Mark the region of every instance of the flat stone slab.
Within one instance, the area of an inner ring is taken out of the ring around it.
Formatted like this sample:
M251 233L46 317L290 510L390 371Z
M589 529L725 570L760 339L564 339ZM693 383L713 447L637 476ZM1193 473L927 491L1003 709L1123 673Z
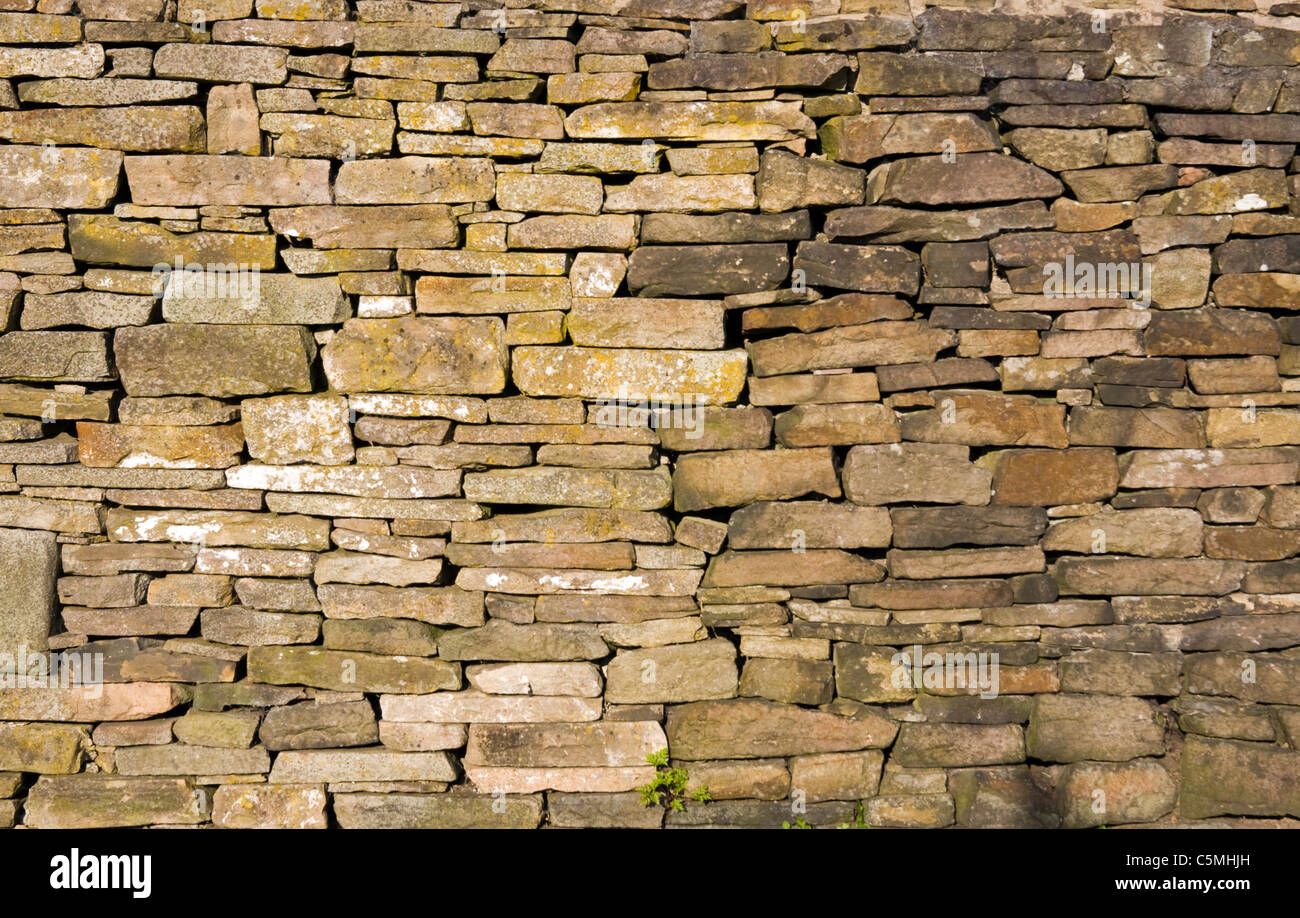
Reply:
M21 529L0 529L0 654L18 654L21 648L33 653L45 652L55 609L55 580L58 569L58 550L55 533Z

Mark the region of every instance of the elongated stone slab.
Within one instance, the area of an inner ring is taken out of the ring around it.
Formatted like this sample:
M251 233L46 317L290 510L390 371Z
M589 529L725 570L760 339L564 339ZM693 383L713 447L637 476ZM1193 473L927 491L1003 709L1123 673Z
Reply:
M376 204L405 205L489 201L495 193L495 174L490 160L485 159L454 157L445 158L408 156L395 159L346 161L340 168L335 187L335 195L339 204ZM302 203L331 203L326 200L297 202Z
M0 112L0 137L17 144L47 143L54 144L75 144L106 149L140 152L169 152L196 153L204 150L205 128L202 112L195 106L129 106L109 108L82 108L72 107Z
M525 346L514 348L512 356L512 378L521 391L536 397L555 396L601 399L643 400L653 398L668 403L722 404L736 400L744 384L748 359L742 351L697 351Z
M901 725L898 740L891 753L891 758L906 767L945 767L1001 764L1021 762L1024 758L1024 742L1021 726L1013 724L931 724L909 723Z
M1164 751L1164 730L1153 704L1147 700L1135 698L1067 694L1037 696L1025 738L1027 753L1034 758L1052 762L1095 761L1125 761L1145 755L1162 755Z
M789 256L785 244L770 244L732 245L642 245L629 256L627 282L633 294L643 297L678 296L709 296L752 293L775 289L790 273Z
M289 52L284 48L267 48L226 44L187 43L165 44L155 52L154 71L160 77L238 82L272 85L283 83L287 77L286 62Z
M43 774L72 774L80 771L90 734L83 727L70 725L7 723L0 723L0 770Z
M332 619L368 619L382 617L417 620L436 625L478 626L484 624L484 596L482 592L467 591L457 587L419 587L397 588L373 585L328 584L320 587L319 596L325 615Z
M329 160L263 157L188 155L127 156L125 162L128 183L134 203L144 205L187 206L221 205L286 206L312 204L330 204L330 164Z
M940 351L956 343L956 334L948 329L933 328L918 322L884 322L854 325L806 334L792 334L753 341L748 345L756 376L766 376L797 373L811 370L872 365L885 365L933 362Z
M108 393L100 391L79 392L66 392L16 384L0 384L0 411L7 415L30 417L40 417L48 414L58 419L107 421L110 417Z
M1053 218L1041 201L1022 201L1014 204L952 211L911 209L881 205L842 208L828 211L824 224L825 232L832 237L871 237L875 243L899 243L913 241L939 241L954 242L987 238L1005 230L1050 229L1053 225Z
M408 498L431 498L458 494L461 475L458 471L428 469L413 467L391 467L292 465L272 465L250 464L231 469L226 474L230 487L276 491L326 493L371 497Z
M446 689L455 690L461 686L460 667L443 661L380 655L359 652L327 650L304 646L258 646L250 649L248 656L249 676L256 681L282 685L308 685L340 691L358 691L422 694Z
M105 77L85 80L67 79L34 80L20 84L18 94L21 102L73 106L87 106L96 105L109 106L191 99L197 95L197 83L183 81Z
M1242 562L1202 558L1147 559L1098 556L1094 557L1066 557L1057 562L1056 573L1063 593L1079 595L1225 595L1239 588L1246 568Z
M489 503L509 503L599 508L610 507L636 507L635 496L638 486L663 491L662 499L646 502L639 509L656 509L667 502L666 480L655 472L615 472L611 470L574 468L553 466L522 469L506 469L467 474L464 483L464 495L471 500Z
M662 543L671 541L671 528L666 518L656 513L628 510L576 509L546 510L528 514L497 514L489 520L452 523L453 540L457 542L484 543L497 541L503 535L508 542L579 543L602 542L628 538L641 542Z
M869 177L867 194L869 202L936 205L979 204L1035 198L1051 198L1061 194L1063 186L1055 176L1043 169L1000 153L969 153L952 156L925 156L898 159L874 169Z
M504 663L487 663L468 666L465 672L466 678L472 688L492 694L519 695L558 695L584 697L595 697L601 694L603 683L598 669L594 664L583 662L557 662L523 663L508 662Z
M136 326L147 324L154 312L154 299L148 296L115 294L93 291L79 291L52 295L27 294L20 323L26 329L42 329L71 325L95 328L110 328L127 325Z
M889 513L882 508L859 507L849 504L814 501L780 502L779 501L751 503L732 514L727 534L730 547L734 549L789 549L797 545L806 548L844 548L885 547L890 544L892 532Z
M785 566L786 556L785 551L727 551L711 559L703 584L707 587L737 587L758 584L773 586L804 586L828 583L876 582L884 578L886 570L878 563L838 549L812 549L801 551L798 565Z
M686 596L693 592L702 575L698 570L645 570L611 571L486 568L464 568L457 575L456 584L466 590L493 590L504 593L526 594L581 593L648 596Z
M1256 486L1293 483L1300 467L1300 453L1286 448L1266 448L1262 449L1188 449L1138 450L1124 453L1120 470L1120 485L1125 488L1148 488L1181 487L1212 488L1242 486Z
M69 77L91 78L100 76L107 58L101 44L84 43L70 48L40 47L27 48L19 47L0 47L0 77L33 76L50 78Z
M631 791L651 783L655 774L654 766L644 765L602 767L596 766L552 767L489 766L465 763L465 772L473 786L484 794L526 794L546 790L568 792L598 792L609 794Z
M300 516L234 511L163 510L147 511L114 508L107 511L105 525L111 540L122 542L173 542L197 544L207 547L228 546L245 546L255 548L279 548L324 551L329 545L329 521Z
M379 700L384 721L423 723L535 723L555 722L570 723L595 721L601 718L603 705L600 699L557 696L540 696L536 697L491 695L471 690L425 695L382 695Z
M70 331L12 331L0 336L0 379L38 382L103 382L113 378L107 351L107 335L102 332Z
M874 714L851 717L757 700L735 699L722 701L707 701L669 708L666 730L672 755L685 760L723 759L746 759L847 751L888 747L899 729L895 723Z
M469 730L467 749L463 760L466 765L547 768L644 766L648 755L667 747L667 739L661 726L656 721L625 722L601 722L591 725L569 724L473 724Z
M811 136L815 128L813 122L803 114L796 103L768 101L764 102L623 102L603 103L577 108L566 118L565 129L570 137L583 139L656 138L696 141L728 141L751 140L784 141L800 136Z
M1186 817L1194 819L1227 814L1257 816L1293 816L1300 811L1300 794L1296 790L1300 767L1300 756L1294 751L1260 743L1248 743L1194 736L1189 738L1183 754L1181 779L1183 790L1180 809Z
M332 388L346 392L399 392L460 394L501 392L505 385L507 359L503 322L498 318L408 317L392 319L349 319L322 352L322 363Z
M124 388L130 395L151 396L194 394L221 397L311 391L311 364L315 355L315 344L307 330L300 326L263 326L168 325L118 329L114 338L114 352Z
M272 783L324 783L366 781L454 781L458 775L452 757L447 752L399 752L376 748L352 750L316 750L286 751L277 755L268 780Z
M91 722L141 720L166 714L190 699L191 693L182 684L135 682L53 688L38 686L0 688L0 719L30 721Z
M218 747L168 743L170 744L130 746L119 749L116 764L119 773L126 775L182 775L205 774L262 775L270 768L270 757L265 748L230 749Z
M310 240L317 248L423 248L454 244L459 239L459 232L450 207L443 204L420 204L407 206L312 206L270 210L270 225L278 234Z
M86 422L78 422L78 438L79 460L87 467L169 468L180 469L225 468L238 462L245 443L240 423L192 428Z
M80 19L75 16L32 14L25 15L13 12L0 13L0 40L7 44L34 43L70 43L79 41L82 37ZM7 4L6 9L30 9L26 4ZM95 15L87 11L86 16ZM95 9L92 2L90 8Z
M207 821L210 805L207 792L194 787L188 779L181 777L126 776L107 774L85 774L65 776L42 776L29 792L25 807L25 823L31 827L80 829L160 825L195 825Z
M163 318L169 322L244 325L321 325L339 323L351 316L351 309L334 277L308 278L285 274L258 274L233 284L228 277L224 285L214 275L171 274L163 295L162 306Z
M721 301L701 301L660 298L579 298L567 316L567 327L574 343L579 345L612 347L716 349L726 345L723 327L724 311Z
M945 390L938 408L908 413L899 422L904 439L926 442L967 444L972 446L1003 445L1018 445L1063 448L1069 443L1065 428L1065 412L1063 407L1024 396L989 394L973 390Z
M247 829L266 828L320 829L328 828L328 819L325 812L328 800L324 787L318 784L284 784L268 786L222 785L214 795L212 809L213 824L225 828Z
M119 151L74 147L6 145L0 148L0 199L9 207L42 207L84 209L100 209L116 196L123 157Z
M56 532L83 533L99 533L102 529L102 510L100 506L91 502L32 498L16 495L0 495L0 526L28 529L44 529Z
M334 813L343 828L440 828L484 828L527 829L536 828L542 820L544 798L539 794L526 796L464 793L427 795L344 793L334 797Z
M413 499L379 498L274 492L270 492L266 494L266 506L274 513L303 514L330 517L356 517L438 521L467 520L479 519L486 513L479 504L455 499Z
M829 448L774 450L741 450L695 453L680 457L674 475L674 500L677 511L689 511L719 506L739 506L761 500L785 500L816 492L829 497L840 497L841 491Z
M97 214L70 214L68 222L69 244L74 257L93 263L148 268L159 266L174 269L178 259L183 266L188 264L234 266L237 271L270 270L276 266L275 237L269 234L211 232L174 233L158 225ZM148 291L155 292L152 279Z

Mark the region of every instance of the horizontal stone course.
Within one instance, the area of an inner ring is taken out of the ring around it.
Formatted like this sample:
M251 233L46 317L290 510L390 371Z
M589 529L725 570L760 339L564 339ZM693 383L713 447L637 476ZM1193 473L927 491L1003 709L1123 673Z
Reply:
M1283 824L1300 818L1300 291L1296 4L1201 0L1092 7L995 2L650 0L478 3L89 0L9 0L0 27L0 826L297 828L776 827L1050 828ZM5 673L57 652L87 678L71 686L19 685Z

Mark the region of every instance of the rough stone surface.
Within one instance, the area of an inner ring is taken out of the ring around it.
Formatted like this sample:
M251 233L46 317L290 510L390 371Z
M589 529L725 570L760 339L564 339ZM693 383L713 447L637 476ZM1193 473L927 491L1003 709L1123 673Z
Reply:
M22 647L33 654L46 651L55 612L55 581L58 562L58 550L53 533L23 529L0 529L0 649L0 653L17 655Z
M925 0L513 0L509 3L384 0L0 0L0 826L306 828L838 826L1020 828L1291 824L1300 817L1300 166L1300 4L1235 0ZM713 800L642 806L660 752ZM90 677L66 686L18 684L37 654Z

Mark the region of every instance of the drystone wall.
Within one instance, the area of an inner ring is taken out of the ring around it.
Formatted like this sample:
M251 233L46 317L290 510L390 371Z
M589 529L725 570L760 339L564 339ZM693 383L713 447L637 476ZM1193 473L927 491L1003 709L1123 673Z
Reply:
M1295 152L1300 125L1300 4L1186 0L1169 9L909 8L904 0L468 0L0 0L0 799L0 823L33 826L1085 826L1201 821L1281 825L1300 814L1300 221Z

